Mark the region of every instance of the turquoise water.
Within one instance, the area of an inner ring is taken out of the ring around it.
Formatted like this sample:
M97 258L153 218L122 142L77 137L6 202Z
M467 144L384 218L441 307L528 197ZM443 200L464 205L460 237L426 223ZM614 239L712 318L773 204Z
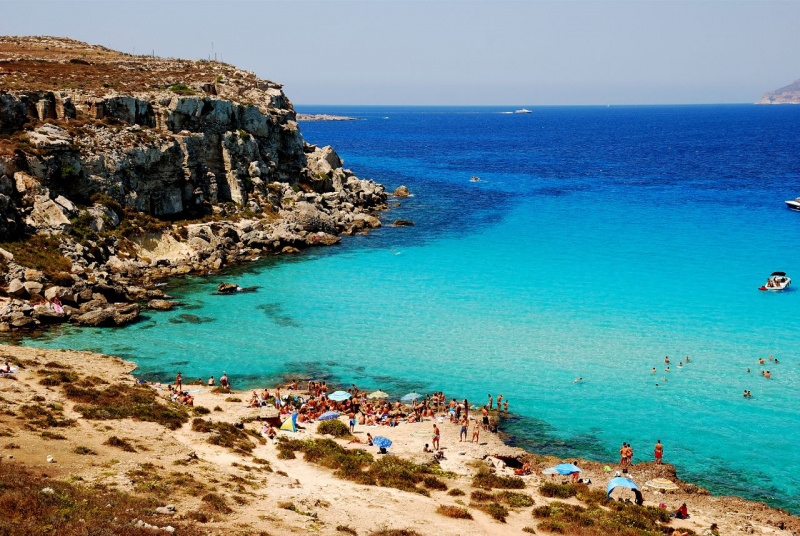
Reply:
M385 228L365 237L346 238L342 247L315 250L297 258L262 261L224 275L224 279L261 287L257 293L232 296L210 295L220 278L176 280L167 289L190 307L149 315L141 323L119 330L65 328L29 345L80 348L119 355L137 361L142 377L165 380L181 370L186 378L229 374L237 387L263 385L283 376L303 373L396 393L436 389L479 402L503 393L516 416L507 427L515 442L539 452L613 460L621 441L632 442L638 458L650 458L656 438L665 444L665 460L678 466L680 476L717 492L760 499L800 514L799 470L800 412L800 292L766 293L755 290L772 270L785 270L800 283L800 215L786 210L782 202L800 195L800 108L742 106L545 108L524 116L499 115L496 109L316 108L301 111L351 114L368 118L358 122L301 124L308 142L334 145L354 172L392 186L407 184L415 194L383 218L415 220L414 228ZM778 356L771 381L759 376L758 357ZM679 370L677 361L688 354L693 361ZM672 372L664 373L664 355L670 355ZM742 389L752 390L754 399L743 400ZM482 183L469 183L470 175L482 176Z

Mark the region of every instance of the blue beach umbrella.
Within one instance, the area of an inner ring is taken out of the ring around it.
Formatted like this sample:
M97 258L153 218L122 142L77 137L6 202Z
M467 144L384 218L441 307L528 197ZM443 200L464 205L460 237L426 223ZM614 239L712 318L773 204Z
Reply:
M378 447L381 448L388 448L392 445L392 441L385 437L382 436L378 436L373 439L373 445Z
M415 392L414 392L404 395L400 400L403 402L412 402L419 398L423 395L421 395Z
M340 415L338 412L334 411L329 411L324 413L316 420L320 421L331 420L337 419Z
M569 475L575 473L580 473L582 470L573 464L558 464L555 468L558 473L562 475Z
M350 398L351 394L345 391L335 391L327 397L331 400L336 401L342 401Z
M607 495L609 498L613 490L618 487L623 487L631 489L634 493L636 497L636 503L640 505L643 503L643 498L641 492L636 484L631 480L627 478L622 477L618 477L610 480L607 486Z

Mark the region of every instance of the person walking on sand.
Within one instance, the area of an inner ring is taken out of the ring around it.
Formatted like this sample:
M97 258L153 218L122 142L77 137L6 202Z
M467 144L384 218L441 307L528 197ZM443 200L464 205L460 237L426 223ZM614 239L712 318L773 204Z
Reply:
M182 389L182 373L179 371L176 377L176 388L175 386L176 391L180 392Z
M481 428L481 424L476 420L475 420L471 442L479 443L479 437Z
M663 451L663 446L660 441L660 439L658 439L656 445L655 443L654 451L656 463L659 465L662 465Z
M467 437L467 430L468 422L466 419L462 419L461 422L460 438L459 442L466 441Z
M434 435L433 440L433 449L435 450L439 450L440 446L440 431L437 426L434 422L433 427L433 431Z

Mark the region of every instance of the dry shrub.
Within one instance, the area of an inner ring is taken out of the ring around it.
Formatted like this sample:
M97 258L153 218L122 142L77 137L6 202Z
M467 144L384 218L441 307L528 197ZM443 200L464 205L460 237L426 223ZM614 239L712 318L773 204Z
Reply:
M472 520L473 517L469 511L465 508L449 505L441 505L437 508L436 512L442 515L453 518L458 519L465 519Z

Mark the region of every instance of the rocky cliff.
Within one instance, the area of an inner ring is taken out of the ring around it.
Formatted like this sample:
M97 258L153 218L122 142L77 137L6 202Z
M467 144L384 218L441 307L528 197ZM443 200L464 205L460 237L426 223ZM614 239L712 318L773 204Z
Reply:
M9 298L0 303L0 330L65 320L94 325L116 325L132 320L139 313L136 301L161 296L149 287L157 277L219 269L233 262L269 253L294 252L303 247L336 243L340 233L357 233L381 225L374 212L385 208L386 194L382 186L353 176L332 148L304 144L292 105L279 85L224 63L125 55L102 47L61 38L0 37L0 257ZM55 313L47 301L57 297L64 304L64 313Z
M800 104L800 80L798 80L789 85L770 92L765 93L762 97L756 104Z

